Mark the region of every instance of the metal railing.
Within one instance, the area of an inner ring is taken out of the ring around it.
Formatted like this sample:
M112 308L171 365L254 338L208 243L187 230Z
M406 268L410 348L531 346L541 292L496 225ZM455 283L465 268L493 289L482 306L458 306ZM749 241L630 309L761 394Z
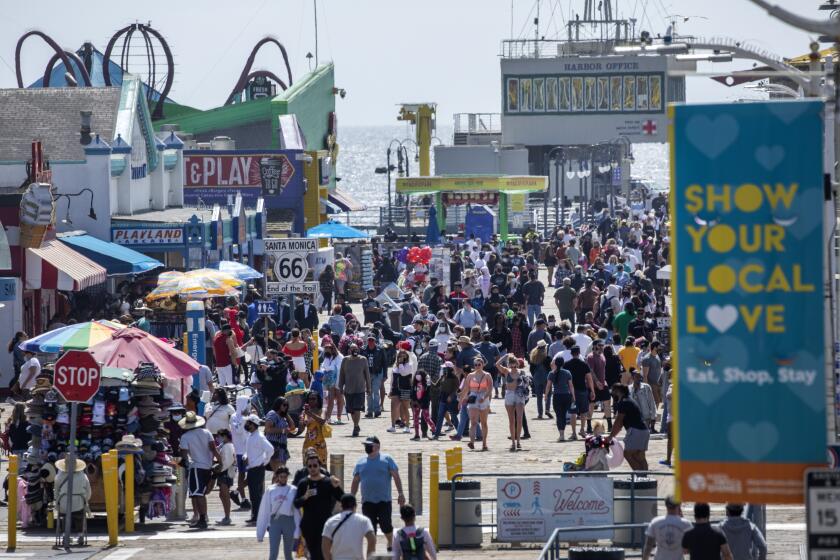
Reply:
M559 527L554 529L548 540L541 550L538 560L562 560L560 543L563 542L560 537L564 533L581 531L579 527ZM636 523L632 524L613 524L609 525L587 526L587 529L595 531L602 530L625 529L646 529L650 523Z
M586 525L586 530L609 529L631 529L631 547L643 545L643 531L639 531L639 539L637 543L635 529L646 527L648 523L636 523L635 510L637 502L654 501L665 501L658 496L636 496L635 483L637 479L657 477L673 477L672 472L630 471L581 471L559 472L525 473L518 472L512 473L497 472L489 473L459 473L451 478L451 547L457 549L457 528L489 527L494 530L497 522L483 523L483 513L478 523L458 523L456 516L456 508L459 503L476 502L494 504L491 515L491 521L495 516L497 497L457 497L457 483L468 478L505 478L516 477L524 479L554 477L585 477L589 476L630 477L630 496L614 496L614 501L630 501L630 516L629 523L618 523L606 526L590 527ZM581 531L581 526L566 528L557 528L552 534L543 550L559 550L560 535L572 531ZM491 538L495 538L495 532L491 530ZM556 556L549 556L548 558L559 558Z
M500 133L502 129L501 122L501 113L456 113L454 116L454 133L461 133L483 134L487 133Z

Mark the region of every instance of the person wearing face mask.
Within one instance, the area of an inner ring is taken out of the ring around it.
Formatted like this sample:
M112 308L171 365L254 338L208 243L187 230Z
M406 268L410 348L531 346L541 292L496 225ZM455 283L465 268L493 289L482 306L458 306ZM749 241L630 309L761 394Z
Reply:
M370 373L367 358L360 355L359 347L353 343L350 347L350 356L345 357L341 364L338 382L339 389L345 395L347 410L350 414L354 425L351 437L357 437L360 431L359 420L365 406L365 395L371 391Z
M406 503L401 480L396 462L390 455L380 452L380 440L375 436L370 436L364 440L365 457L359 459L354 468L350 493L355 496L361 486L362 513L371 520L375 532L379 526L386 537L386 545L390 554L393 540L391 479L398 491L398 503L401 507Z
M264 494L257 517L257 542L263 542L265 531L269 532L269 560L277 560L282 539L285 560L291 560L293 556L293 541L299 536L300 513L298 508L294 507L297 488L288 482L290 471L285 467L280 467L274 473L271 484Z
M309 295L304 295L301 299L301 303L296 307L294 315L298 328L303 329L317 330L318 324L318 313L315 305L311 303Z
M265 474L265 468L270 462L275 451L274 447L259 430L260 418L252 414L246 419L245 428L249 435L247 440L244 460L247 467L247 482L252 504L251 515L247 522L252 525L256 522L264 490Z
M238 395L236 398L236 411L230 418L229 428L231 433L232 442L234 447L237 467L237 490L231 492L231 499L243 509L250 509L251 504L246 496L246 474L247 470L244 459L248 437L248 433L245 429L245 424L250 414L250 403L249 398L245 395Z

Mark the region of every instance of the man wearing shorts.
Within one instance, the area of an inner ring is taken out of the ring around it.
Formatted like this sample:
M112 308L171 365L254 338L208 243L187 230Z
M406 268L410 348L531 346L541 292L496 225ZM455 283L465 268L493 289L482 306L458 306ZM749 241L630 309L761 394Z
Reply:
M338 386L341 392L345 395L346 409L350 414L354 425L351 437L358 437L360 430L359 422L361 415L365 408L365 395L371 391L370 373L367 359L359 354L359 347L355 344L350 345L350 354L342 360L339 373Z
M616 382L611 389L611 394L615 404L616 417L612 430L606 439L608 444L624 427L626 431L624 442L624 457L633 470L648 471L648 464L646 458L646 451L648 447L650 432L643 420L641 410L630 397L628 387Z
M218 384L223 387L234 384L233 373L238 366L236 338L234 337L232 328L230 324L226 323L221 328L219 332L213 337L213 351L218 379Z
M393 458L387 454L380 453L380 441L375 435L365 439L364 445L367 456L360 459L354 469L351 487L351 494L355 495L361 485L362 513L371 520L375 533L378 525L385 535L388 552L392 551L393 529L391 520L392 506L391 481L392 477L398 492L398 503L401 507L405 502L402 485L397 466Z
M189 527L199 529L207 529L207 507L206 496L214 458L221 463L221 458L214 442L213 437L207 429L203 428L205 424L205 419L190 410L178 423L184 431L181 437L179 446L184 465L188 465L188 491L193 507L193 512L199 516Z
M590 402L595 401L596 395L592 374L588 364L581 359L581 347L573 346L570 350L570 359L564 362L565 368L571 373L575 396L575 407L572 411L571 417L572 431L571 440L577 439L578 434L585 439L584 421L590 419ZM578 417L581 421L580 432L576 429Z

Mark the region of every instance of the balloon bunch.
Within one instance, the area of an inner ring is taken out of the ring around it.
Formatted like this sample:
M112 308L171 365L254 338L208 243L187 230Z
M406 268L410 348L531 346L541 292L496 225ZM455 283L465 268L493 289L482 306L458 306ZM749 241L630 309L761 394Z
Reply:
M432 251L430 247L427 246L423 247L413 247L408 250L407 262L415 264L421 264L428 265L432 255Z

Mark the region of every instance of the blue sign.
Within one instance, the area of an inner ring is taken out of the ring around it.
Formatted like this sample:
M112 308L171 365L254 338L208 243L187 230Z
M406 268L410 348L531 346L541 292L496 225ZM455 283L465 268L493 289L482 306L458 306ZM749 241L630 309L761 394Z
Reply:
M186 322L187 346L189 355L200 364L206 364L205 313L203 302L197 301L192 301L187 303L186 316Z
M803 472L810 466L826 464L826 422L824 313L823 170L823 104L820 100L737 104L676 106L671 109L672 135L672 280L674 284L675 414L680 498L688 501L774 503L803 503Z
M11 301L15 301L16 297L16 278L0 278L0 302Z
M276 316L278 308L277 302L273 300L261 300L256 302L257 312L258 316Z

